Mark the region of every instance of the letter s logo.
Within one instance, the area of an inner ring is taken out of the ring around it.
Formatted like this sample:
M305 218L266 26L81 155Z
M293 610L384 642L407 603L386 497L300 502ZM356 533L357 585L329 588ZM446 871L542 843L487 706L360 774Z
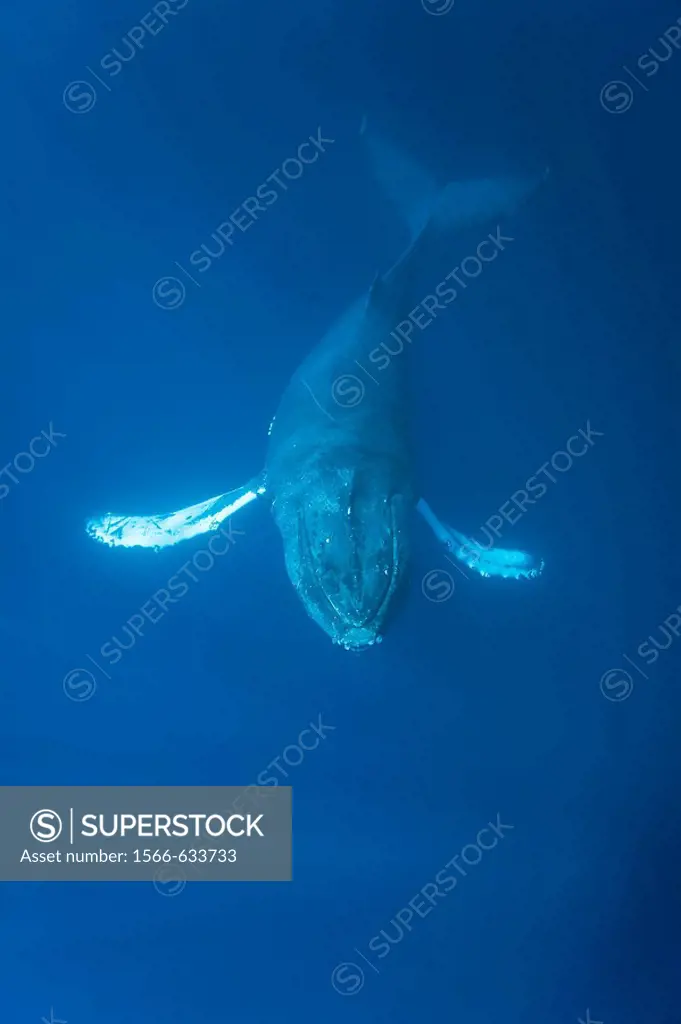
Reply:
M60 817L55 811L48 809L42 809L34 813L30 821L29 827L32 837L41 842L51 842L58 838L62 830L62 822Z

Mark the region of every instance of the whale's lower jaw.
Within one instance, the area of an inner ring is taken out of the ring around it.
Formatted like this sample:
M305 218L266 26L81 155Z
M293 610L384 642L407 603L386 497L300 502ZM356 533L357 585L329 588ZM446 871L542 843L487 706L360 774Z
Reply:
M395 514L391 514L391 530L385 534L385 544L364 559L358 557L353 570L337 578L315 559L311 550L301 543L299 550L306 563L302 577L296 574L295 567L291 578L296 580L296 590L308 614L330 637L333 643L347 650L360 651L381 643L392 612L395 600L402 588L406 572L408 556L404 536L398 531Z
M365 617L358 613L357 600L351 585L346 592L336 591L331 594L325 591L323 579L315 574L308 574L303 582L294 571L288 574L308 615L329 637L334 644L346 650L357 652L368 649L382 642L393 611L396 597L401 593L406 567L403 553L400 560L392 569L391 575L385 579L387 585L378 607Z
M363 650L381 642L396 596L402 591L408 562L407 525L412 499L402 493L400 467L346 451L318 461L312 471L309 464L301 477L274 496L273 513L283 541L287 573L309 617L323 629L334 643L348 650Z

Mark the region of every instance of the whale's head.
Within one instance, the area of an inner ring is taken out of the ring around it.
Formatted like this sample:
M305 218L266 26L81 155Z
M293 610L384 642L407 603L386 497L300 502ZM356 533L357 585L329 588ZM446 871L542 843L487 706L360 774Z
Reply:
M404 588L408 558L407 541L407 522L412 503L395 488L388 472L382 472L374 466L344 466L336 465L316 466L274 500L273 511L284 542L286 567L292 583L311 618L329 635L333 642L349 650L361 650L380 643L398 597Z

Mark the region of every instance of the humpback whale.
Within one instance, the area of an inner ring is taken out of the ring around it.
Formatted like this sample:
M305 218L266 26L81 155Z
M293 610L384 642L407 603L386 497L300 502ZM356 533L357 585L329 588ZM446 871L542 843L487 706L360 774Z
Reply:
M440 521L415 486L409 436L409 360L404 353L390 360L373 389L349 396L343 382L359 379L348 372L363 363L387 341L418 303L418 274L441 242L463 227L488 225L495 216L513 211L538 182L521 179L486 179L469 182L452 182L441 188L416 164L382 140L367 134L362 126L377 177L400 210L410 231L409 244L391 267L376 276L367 292L347 308L293 373L270 426L264 469L242 486L180 510L159 515L107 515L87 520L88 535L112 547L145 547L158 549L219 529L226 520L251 502L268 503L282 538L287 573L310 618L344 649L358 651L380 643L407 582L411 523L415 509L455 558L484 577L535 578L544 566L526 552L483 547Z

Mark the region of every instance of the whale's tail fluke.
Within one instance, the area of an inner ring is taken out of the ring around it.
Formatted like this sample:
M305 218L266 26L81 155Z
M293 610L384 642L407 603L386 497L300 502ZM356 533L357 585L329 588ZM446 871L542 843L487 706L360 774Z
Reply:
M243 486L177 511L149 516L108 514L87 520L86 530L90 537L110 546L133 547L145 547L157 550L217 529L234 513L265 493L264 475L260 475Z
M412 242L428 227L438 234L444 234L487 222L512 213L531 195L548 174L548 170L533 176L511 175L494 178L488 177L465 181L453 181L443 186L409 155L370 129L365 116L359 129L368 150L373 171L384 192L396 207L409 229Z
M416 506L437 537L458 561L485 577L497 577L517 579L533 579L542 574L544 562L521 550L494 548L486 548L439 520L425 501L421 499Z
M393 144L369 128L366 116L360 129L370 160L372 170L385 195L389 198L409 228L411 239L415 239L428 222L441 190L440 185L422 166Z

